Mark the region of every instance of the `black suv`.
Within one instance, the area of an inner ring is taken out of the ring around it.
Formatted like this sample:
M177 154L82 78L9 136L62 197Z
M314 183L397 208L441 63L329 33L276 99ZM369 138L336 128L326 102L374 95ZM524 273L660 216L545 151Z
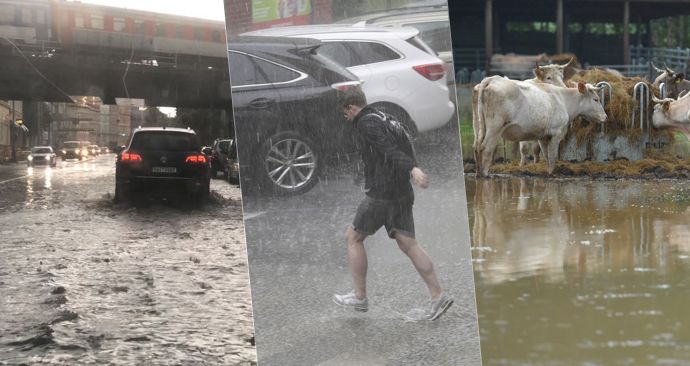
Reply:
M194 195L198 202L205 202L209 197L210 167L206 154L201 153L201 146L195 132L191 129L169 128L161 128L138 128L133 132L127 147L118 154L116 165L116 179L115 202L122 202L130 199L132 193L140 192L148 188L155 189L155 193L166 193L183 191Z
M317 40L302 38L247 37L237 37L228 44L233 109L242 184L257 187L263 192L285 195L303 193L312 188L317 181L325 164L355 150L352 128L344 119L338 104L338 90L344 90L360 84L357 77L330 59L315 52L322 43Z

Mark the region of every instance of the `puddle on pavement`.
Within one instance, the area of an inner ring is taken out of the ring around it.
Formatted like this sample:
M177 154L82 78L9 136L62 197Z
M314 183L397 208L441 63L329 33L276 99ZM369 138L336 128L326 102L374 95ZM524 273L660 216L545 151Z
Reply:
M473 254L483 365L687 365L690 358L690 317L685 310L690 293L690 189L685 181L606 181L523 179L478 179L466 177L466 186L473 243Z

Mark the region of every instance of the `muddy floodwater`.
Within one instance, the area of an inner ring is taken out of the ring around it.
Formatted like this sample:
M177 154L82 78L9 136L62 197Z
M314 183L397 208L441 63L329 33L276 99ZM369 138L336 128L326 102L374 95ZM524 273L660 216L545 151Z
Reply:
M466 184L473 243L473 253L483 365L690 365L690 211L690 186L687 181L607 181L504 178L478 179L467 177Z
M150 201L142 205L114 205L111 200L114 189L114 154L82 162L59 162L58 167L28 169L24 166L0 166L0 365L250 365L256 362L254 336L240 193L238 188L220 180L212 181L212 201L201 209L186 200Z

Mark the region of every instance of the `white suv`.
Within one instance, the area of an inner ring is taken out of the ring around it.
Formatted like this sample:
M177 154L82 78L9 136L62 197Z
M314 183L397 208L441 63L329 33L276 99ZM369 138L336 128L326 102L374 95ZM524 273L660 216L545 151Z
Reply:
M367 26L356 27L348 26L338 26L330 24L271 28L247 33L243 35L264 36L314 38L322 41L322 45L317 49L318 53L326 56L339 63L358 77L363 83L362 87L367 97L369 103L390 114L409 126L412 133L429 131L444 126L454 114L455 107L449 96L446 73L442 62L427 45L417 37L419 30L410 27L390 28Z
M453 61L450 26L449 20L448 7L445 1L429 2L434 5L405 7L383 12L372 13L352 18L341 20L336 23L341 24L364 25L372 25L388 27L397 27L408 26L416 28L420 31L418 37L422 39L429 47L435 51L438 55L446 64L447 70L449 75L454 75L453 70Z

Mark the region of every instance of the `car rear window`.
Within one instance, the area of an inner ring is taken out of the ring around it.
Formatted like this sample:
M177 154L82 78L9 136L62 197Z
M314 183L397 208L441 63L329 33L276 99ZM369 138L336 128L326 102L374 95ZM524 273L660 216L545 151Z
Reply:
M450 40L450 25L448 21L439 21L437 22L430 22L406 24L404 25L414 27L420 31L419 36L417 36L432 49L437 52L450 51L452 48Z
M151 132L139 132L134 134L130 147L131 149L138 150L180 151L200 151L200 147L197 136L192 134L184 133L161 131L153 131Z
M232 86L254 85L258 85L270 83L275 83L288 82L299 78L300 74L287 68L258 58L231 51L229 60L230 64L231 82Z
M223 141L219 142L219 149L222 151L227 152L230 145L230 140L226 141Z
M410 37L407 41L407 42L424 52L437 57L437 53L433 50L419 38L416 36L411 38Z
M32 148L32 153L37 154L47 154L52 152L50 148L34 148L33 150Z
M64 148L66 148L71 149L79 147L79 143L77 142L67 142L63 144Z
M318 49L318 52L333 60L335 60L345 67L349 67L400 59L400 55L389 47L379 43L374 42L356 41L337 41L335 42L324 42L322 46Z

